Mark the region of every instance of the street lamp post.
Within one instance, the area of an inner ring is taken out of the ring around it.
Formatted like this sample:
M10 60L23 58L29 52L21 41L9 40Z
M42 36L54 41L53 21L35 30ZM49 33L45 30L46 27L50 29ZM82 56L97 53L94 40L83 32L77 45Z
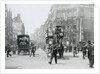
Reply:
M80 41L84 40L83 39L83 33L82 22L82 20L83 22L82 17L80 17Z

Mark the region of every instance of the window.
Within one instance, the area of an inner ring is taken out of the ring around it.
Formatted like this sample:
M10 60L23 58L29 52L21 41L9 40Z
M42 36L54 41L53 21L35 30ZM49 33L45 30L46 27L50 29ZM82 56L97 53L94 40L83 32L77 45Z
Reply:
M73 27L73 29L76 29L76 24L74 24Z

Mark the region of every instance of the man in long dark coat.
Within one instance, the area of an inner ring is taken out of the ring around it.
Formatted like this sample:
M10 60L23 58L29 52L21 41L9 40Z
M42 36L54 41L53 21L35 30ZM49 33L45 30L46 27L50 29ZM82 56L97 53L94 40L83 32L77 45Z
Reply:
M87 45L88 53L89 65L91 63L92 53L92 46L91 41L88 41L88 47Z
M49 62L47 63L51 64L53 59L54 58L55 58L55 62L57 65L57 44L53 44L51 50L52 50L51 53L51 57Z
M92 49L91 58L90 67L93 67L94 63L94 44L92 44Z
M9 43L6 47L7 53L7 57L12 56L10 53L11 51L11 47L10 49Z

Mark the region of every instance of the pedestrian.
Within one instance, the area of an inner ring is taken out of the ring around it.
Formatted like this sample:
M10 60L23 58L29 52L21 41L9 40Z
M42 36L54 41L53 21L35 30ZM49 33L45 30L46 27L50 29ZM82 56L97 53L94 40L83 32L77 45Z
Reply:
M77 43L77 49L79 53L80 48L79 43Z
M90 64L92 56L92 46L91 41L88 41L87 50L88 48L88 54L89 64Z
M82 47L83 56L83 60L84 58L85 60L86 50L85 42Z
M69 45L70 45L69 41L66 41L67 50L65 51L69 51Z
M90 67L92 68L94 64L94 44L92 44L92 49L91 58Z
M36 46L32 43L31 42L31 46L30 57L31 57L32 53L34 57L35 56Z
M64 51L67 52L67 47L65 43L64 46Z
M73 51L73 43L72 42L70 43L69 52L71 52Z
M64 51L64 47L62 43L61 44L61 58L63 58Z
M12 56L10 53L11 51L10 45L8 43L6 47L7 53L7 57Z
M53 57L54 59L55 57L55 62L57 65L57 49L58 47L56 43L54 43L51 47L51 54L50 61L47 63L52 64Z
M72 47L73 52L73 56L74 58L77 53L77 49L76 44L74 41Z
M60 43L58 46L58 50L57 48L59 55L59 59L61 59L61 53L62 51Z

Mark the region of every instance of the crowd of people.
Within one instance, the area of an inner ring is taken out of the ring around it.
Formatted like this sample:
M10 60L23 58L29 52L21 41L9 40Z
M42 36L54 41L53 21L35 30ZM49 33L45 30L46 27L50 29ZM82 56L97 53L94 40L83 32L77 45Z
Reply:
M77 54L80 50L82 52L82 56L84 60L87 55L88 58L90 67L93 67L94 63L94 42L92 41L88 41L87 43L83 42L80 44L80 46L77 44L76 44L72 46L73 50L73 54L74 53L76 52ZM74 55L75 57L75 54Z
M64 48L64 44L60 45L63 47L61 47L61 51L59 52L58 53L61 53L62 50L62 54L59 54L59 58L60 57L64 58L63 57L64 50L66 52L73 52L73 57L75 57L78 52L82 52L82 57L84 60L87 56L88 57L89 63L89 67L91 67L92 68L94 64L94 42L90 41L86 42L88 43L82 42L77 43L73 42L73 44L68 44L70 45L65 47L67 48ZM53 43L51 50L52 50L50 60L48 63L51 64L52 62L53 56L55 59L55 63L57 64L57 51L60 50L59 47L60 46L55 43Z
M67 48L64 48L64 44L61 44L60 46L54 42L52 46L51 47L52 50L51 53L50 61L47 63L52 64L53 57L54 59L55 57L55 62L57 65L57 53L59 53L59 58L63 58L64 57L63 54L65 50L65 54L66 52L70 52L71 49L73 53L73 57L75 57L75 56L78 52L82 52L82 57L84 60L87 56L89 61L89 66L92 67L93 67L94 63L94 42L92 41L88 41L87 43L83 42L79 43L81 42L77 43L69 44L70 45L65 47ZM34 57L35 55L36 47L32 42L31 44L30 57L33 55ZM12 56L10 53L12 51L9 44L8 44L5 49L6 49L7 55L7 57Z

